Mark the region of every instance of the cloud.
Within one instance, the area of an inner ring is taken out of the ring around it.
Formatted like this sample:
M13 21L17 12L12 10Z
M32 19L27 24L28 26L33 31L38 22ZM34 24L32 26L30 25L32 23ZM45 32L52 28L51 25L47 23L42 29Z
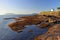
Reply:
M0 11L0 15L5 15L3 14L9 13L20 14L32 14L32 12L30 11L22 11L12 10L2 9L1 7Z

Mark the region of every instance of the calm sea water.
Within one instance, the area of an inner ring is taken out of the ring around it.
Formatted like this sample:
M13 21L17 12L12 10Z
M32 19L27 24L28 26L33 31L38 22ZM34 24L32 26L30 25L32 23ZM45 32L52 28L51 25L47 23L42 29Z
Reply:
M44 33L47 32L48 29L47 28L41 29L37 28L36 25L32 25L27 27L28 28L25 28L23 32L19 33L16 32L10 29L8 26L9 23L15 21L13 19L7 20L3 20L4 18L17 17L19 16L17 15L1 15L0 18L0 40L33 40L34 38L35 37ZM29 30L33 30L33 32L29 32ZM21 15L20 14L20 16L21 16Z

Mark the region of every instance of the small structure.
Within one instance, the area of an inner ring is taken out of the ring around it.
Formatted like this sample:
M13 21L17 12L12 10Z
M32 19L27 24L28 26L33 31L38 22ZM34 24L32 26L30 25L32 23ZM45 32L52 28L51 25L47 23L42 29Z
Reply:
M49 10L52 11L54 11L54 9Z

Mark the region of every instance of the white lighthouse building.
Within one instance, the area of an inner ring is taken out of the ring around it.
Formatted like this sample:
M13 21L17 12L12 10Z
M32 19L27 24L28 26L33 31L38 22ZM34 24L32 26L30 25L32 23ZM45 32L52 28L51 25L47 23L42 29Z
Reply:
M49 10L52 11L54 11L54 9Z

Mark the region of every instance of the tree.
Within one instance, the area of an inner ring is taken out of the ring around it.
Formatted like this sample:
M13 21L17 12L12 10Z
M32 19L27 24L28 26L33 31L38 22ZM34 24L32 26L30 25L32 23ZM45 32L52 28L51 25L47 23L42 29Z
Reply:
M56 8L59 10L60 10L60 7Z

